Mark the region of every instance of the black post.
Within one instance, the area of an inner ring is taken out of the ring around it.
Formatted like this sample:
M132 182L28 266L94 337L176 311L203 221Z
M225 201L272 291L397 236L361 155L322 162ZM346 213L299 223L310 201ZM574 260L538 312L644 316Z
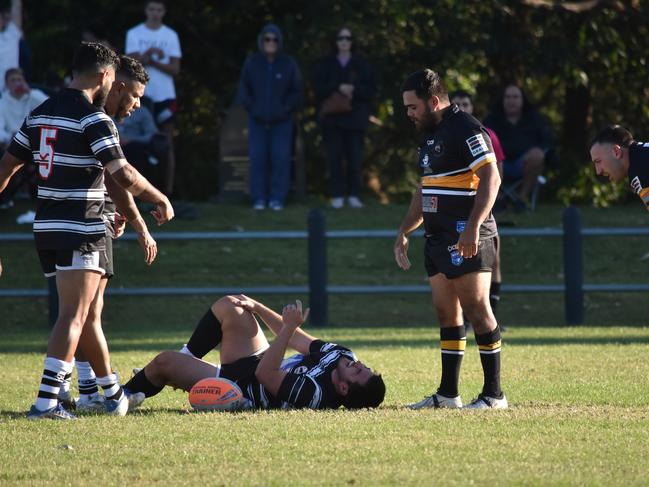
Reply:
M564 233L563 240L564 274L565 289L564 293L566 323L570 325L575 325L582 324L584 319L583 290L583 277L581 219L579 208L572 206L565 209L563 215L563 227Z
M50 328L53 328L58 316L58 293L56 283L56 276L52 276L47 278L48 286L48 302L49 316L48 314Z
M308 219L308 252L310 321L315 326L326 326L328 321L327 270L326 233L326 225L325 216L322 210L315 208L309 212Z

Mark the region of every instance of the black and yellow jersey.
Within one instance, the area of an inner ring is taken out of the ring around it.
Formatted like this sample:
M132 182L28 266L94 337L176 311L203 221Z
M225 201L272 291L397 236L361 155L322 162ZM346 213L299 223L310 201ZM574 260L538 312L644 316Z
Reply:
M442 119L433 133L428 135L420 146L419 155L419 163L422 179L422 208L426 235L462 233L472 209L480 180L475 171L487 164L496 164L496 159L488 133L478 120L452 104L443 110ZM490 238L497 234L497 228L492 213L482 224L480 230L480 239Z
M630 144L629 151L629 168L628 175L631 188L641 199L649 211L649 143L638 142Z

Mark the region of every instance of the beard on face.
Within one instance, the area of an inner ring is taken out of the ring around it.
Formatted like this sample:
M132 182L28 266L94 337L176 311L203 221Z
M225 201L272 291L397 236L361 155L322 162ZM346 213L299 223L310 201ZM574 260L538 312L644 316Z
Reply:
M104 108L111 86L103 86L95 95L92 102L93 105L98 108Z
M435 130L439 123L438 117L433 113L428 105L426 105L424 114L421 120L416 125L418 132L423 133L429 133Z

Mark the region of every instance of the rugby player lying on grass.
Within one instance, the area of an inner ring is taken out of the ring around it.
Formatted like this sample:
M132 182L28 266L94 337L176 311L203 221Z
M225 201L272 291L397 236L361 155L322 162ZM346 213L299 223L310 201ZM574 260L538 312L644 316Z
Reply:
M180 352L166 351L159 354L123 387L131 393L142 392L149 398L169 385L188 391L199 380L211 377L223 377L237 383L248 403L248 408L299 408L328 409L343 406L349 409L378 407L384 399L385 387L382 377L357 360L353 352L345 347L317 339L299 328L308 316L308 309L304 313L300 301L285 307L281 316L261 303L244 295L224 297L215 302L199 322L189 341ZM221 365L214 365L201 359L220 344ZM260 318L277 337L270 346L256 318ZM299 353L284 360L285 351L289 346Z

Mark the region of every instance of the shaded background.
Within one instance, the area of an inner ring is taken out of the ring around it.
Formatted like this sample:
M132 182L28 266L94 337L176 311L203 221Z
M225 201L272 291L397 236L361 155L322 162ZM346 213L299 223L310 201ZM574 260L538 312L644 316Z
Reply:
M471 1L304 1L276 0L207 2L195 0L169 1L165 23L179 32L183 53L181 74L177 79L179 114L177 152L178 165L177 192L182 197L198 200L214 195L218 187L218 135L227 109L232 102L244 57L255 49L256 35L265 22L274 21L284 30L286 51L297 59L306 81L306 103L300 115L306 146L308 192L326 194L326 166L314 112L310 77L315 62L329 51L338 28L346 25L353 31L355 46L376 68L379 90L374 112L380 124L372 124L367 136L365 172L369 192L382 201L408 200L418 175L414 157L415 138L401 106L399 87L406 74L426 66L442 72L450 89L463 88L475 93L476 115L484 117L507 81L518 80L528 96L551 121L558 145L560 164L549 172L550 182L543 197L564 202L591 202L601 205L629 197L623 185L598 184L588 163L587 142L597 129L612 122L624 123L640 140L646 133L648 85L647 44L649 37L649 13L647 0L554 2L542 0L506 1L487 0ZM122 51L127 29L144 20L144 2L99 0L24 0L24 31L33 52L33 83L44 83L49 75L64 76L83 29L90 28Z

